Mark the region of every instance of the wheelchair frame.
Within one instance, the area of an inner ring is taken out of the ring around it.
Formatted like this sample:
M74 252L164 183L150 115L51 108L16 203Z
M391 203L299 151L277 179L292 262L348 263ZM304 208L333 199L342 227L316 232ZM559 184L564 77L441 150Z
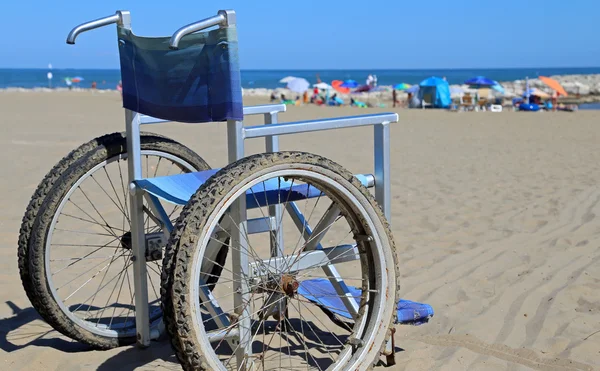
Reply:
M398 121L398 113L385 113L318 120L283 123L278 123L278 113L286 111L286 106L281 104L246 107L243 110L244 115L264 115L264 125L244 126L242 121L227 121L227 147L229 163L242 159L245 153L244 143L246 139L257 138L265 138L265 152L279 152L279 136L293 134L365 126L374 126L374 174L367 177L367 185L375 187L375 197L389 222L391 217L390 206L391 197L390 174L390 123ZM137 344L141 347L148 347L151 340L158 338L164 329L151 330L149 323L147 271L146 264L147 240L144 230L144 212L143 201L145 197L152 213L163 227L163 232L167 238L173 227L158 199L138 186L136 182L142 180L142 174L140 140L140 126L170 122L125 109L128 160L128 177L131 219L131 227L134 279ZM236 25L235 12L230 10L220 10L217 15L183 27L176 31L170 39L170 47L176 50L180 40L188 34L215 26L224 27ZM244 202L236 201L230 211L238 228L238 232L231 231L231 236L241 242L242 232L247 226L253 233L273 231L269 220L246 220L246 212ZM115 15L99 19L79 25L70 32L67 40L67 44L74 44L77 36L83 32L115 23L124 28L131 29L131 19L129 11L117 11ZM308 236L313 233L319 233L319 225L313 230L305 223L303 215L292 203L290 212L300 232ZM283 205L274 205L269 207L269 215L262 219L281 218ZM246 273L248 269L247 259L240 253L238 269ZM388 358L388 364L394 352L393 340L388 342L384 353ZM351 313L355 304L347 297L345 303ZM208 310L217 314L220 309L218 305ZM273 255L276 249L273 239L270 246ZM282 234L275 236L283 246ZM243 300L242 293L236 293L237 300ZM207 289L203 294L210 298L211 294ZM334 277L337 272L330 272Z

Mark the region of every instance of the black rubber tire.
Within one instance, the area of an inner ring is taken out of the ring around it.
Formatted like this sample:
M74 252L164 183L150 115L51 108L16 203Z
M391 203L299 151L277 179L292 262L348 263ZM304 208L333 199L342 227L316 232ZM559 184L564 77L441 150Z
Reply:
M358 189L371 205L381 221L391 247L396 280L394 302L398 302L400 289L400 277L394 242L390 227L379 205L365 187L348 171L336 163L320 156L303 152L276 152L249 156L229 165L218 172L200 187L182 211L176 223L165 252L161 284L161 304L163 308L163 318L174 351L184 370L212 370L205 355L199 350L200 346L193 332L195 317L189 310L189 291L192 257L198 237L198 233L203 230L207 217L212 214L219 201L238 184L242 183L251 174L266 169L275 164L288 163L300 163L323 168L333 172L347 180ZM395 313L385 328L385 336L386 342L392 334L391 329L395 320ZM381 346L380 351L385 348L385 341Z
M21 280L29 299L32 300L29 296L32 291L30 290L31 284L29 277L28 248L33 224L43 202L58 178L75 162L90 153L98 147L103 146L111 146L111 143L121 142L125 140L125 133L111 133L95 138L73 150L59 161L45 176L36 189L30 200L23 217L18 240L18 264ZM162 138L161 135L142 132L140 136L144 137L149 136Z
M125 133L114 133L97 138L81 146L62 159L46 176L40 184L28 206L21 228L18 251L20 273L24 288L33 306L39 313L54 329L71 338L97 349L108 349L136 342L135 336L122 338L103 337L92 333L74 324L62 311L51 294L47 282L44 262L46 238L50 224L58 206L67 192L78 179L97 164L110 158L127 152ZM210 169L209 165L197 154L180 143L162 136L143 132L141 136L141 150L157 150L171 154L184 160L198 170Z

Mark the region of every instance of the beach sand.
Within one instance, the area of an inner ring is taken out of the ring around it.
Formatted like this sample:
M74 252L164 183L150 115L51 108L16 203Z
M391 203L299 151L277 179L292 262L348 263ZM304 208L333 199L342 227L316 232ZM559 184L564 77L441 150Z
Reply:
M401 297L431 304L437 312L429 323L419 327L397 326L396 344L400 349L394 370L600 370L600 173L599 128L600 112L584 111L573 113L452 113L444 111L400 110L400 122L392 125L392 224L402 275ZM0 200L0 340L0 370L55 370L180 369L167 341L157 342L144 351L131 346L107 351L92 351L59 335L41 320L27 299L18 276L16 250L19 227L26 206L39 181L53 165L77 145L104 133L124 130L124 115L118 93L65 92L57 93L0 93L0 150L3 158ZM307 151L326 156L356 172L372 172L372 128L359 128L281 137L281 148ZM226 165L225 128L224 124L175 125L145 127L179 140L203 156L214 167ZM284 122L392 110L309 107L292 107L279 118ZM263 141L248 140L248 154L262 151ZM246 100L247 105L267 102Z

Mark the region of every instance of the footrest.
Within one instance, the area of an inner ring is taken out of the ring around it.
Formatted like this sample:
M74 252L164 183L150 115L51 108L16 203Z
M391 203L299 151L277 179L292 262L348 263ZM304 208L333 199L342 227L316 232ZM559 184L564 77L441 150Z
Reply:
M334 287L328 279L317 278L308 280L301 281L298 289L298 293L317 305L331 317L334 321L345 322L351 322L352 318L336 291ZM433 308L429 305L402 299L397 302L397 314L396 323L416 325L427 323L434 314ZM362 290L351 286L348 286L350 293L359 304Z
M168 202L181 205L185 205L196 191L212 176L221 169L211 169L206 171L143 179L135 182L138 187L155 196ZM299 184L295 185L290 181L286 181L280 178L273 178L252 187L247 193L247 209L254 208L259 206L272 205L277 204L281 200L285 200L290 202L310 198L321 196L321 191L314 187L306 184ZM367 175L359 174L355 176L363 185L368 187L374 184L373 175Z

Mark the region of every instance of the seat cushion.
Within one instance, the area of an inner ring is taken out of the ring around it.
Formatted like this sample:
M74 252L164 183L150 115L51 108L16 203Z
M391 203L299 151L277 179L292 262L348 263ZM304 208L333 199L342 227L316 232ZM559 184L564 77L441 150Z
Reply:
M181 205L185 205L191 197L200 187L203 184L220 169L213 169L204 171L151 178L135 181L136 185L153 195L168 202ZM321 191L314 187L306 184L294 184L290 181L286 181L280 178L273 178L255 185L247 193L247 208L255 208L259 206L271 205L287 201L295 201L321 196ZM363 185L368 186L368 180L366 175L360 174L355 176Z

